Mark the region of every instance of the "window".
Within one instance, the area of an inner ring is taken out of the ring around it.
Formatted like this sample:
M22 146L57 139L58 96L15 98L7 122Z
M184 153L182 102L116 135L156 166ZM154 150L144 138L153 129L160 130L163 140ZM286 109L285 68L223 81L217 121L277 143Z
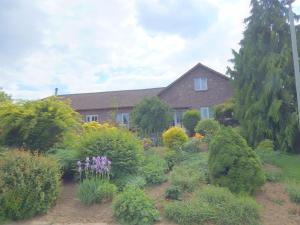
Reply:
M86 115L86 119L85 117L86 122L97 121L98 121L98 115Z
M194 79L194 87L195 91L201 91L208 90L207 81L207 77L202 77Z
M182 125L183 110L177 110L174 112L173 121L174 125Z
M213 108L209 107L201 107L200 109L201 119L209 119L214 118L214 113Z
M116 122L120 124L129 124L129 113L117 113L116 118Z

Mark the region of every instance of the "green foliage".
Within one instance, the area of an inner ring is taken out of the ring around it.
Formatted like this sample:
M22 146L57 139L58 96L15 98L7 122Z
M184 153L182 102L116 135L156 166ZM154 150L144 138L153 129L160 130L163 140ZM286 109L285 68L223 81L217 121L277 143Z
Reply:
M208 160L209 167L210 181L214 184L229 188L233 192L239 193L241 192L252 193L264 184L265 177L259 157L256 154L247 144L244 138L229 128L222 128L217 134L211 142L209 148L209 162Z
M251 0L252 7L250 16L245 20L246 26L243 39L240 43L240 48L238 52L233 52L234 57L232 61L234 65L233 69L228 71L232 77L235 90L236 108L236 114L248 143L252 146L256 146L260 141L266 138L273 140L276 147L282 151L296 152L296 141L299 137L295 83L290 36L289 23L287 19L287 9L283 1L277 0Z
M220 127L220 125L218 121L210 119L205 119L207 120L202 120L198 122L195 128L195 132L198 133L199 133L204 136L204 141L209 143L215 134L219 131Z
M230 98L230 99L221 104L217 105L214 107L215 117L218 122L226 126L230 126L237 125L238 123L238 121L234 118L235 100L234 98Z
M0 106L3 104L12 102L12 100L11 96L7 94L3 91L2 90L0 87Z
M126 129L111 128L109 129L103 129L96 131L91 131L86 133L82 135L79 146L80 155L81 159L85 159L86 157L102 155L100 156L106 156L112 161L111 168L111 172L113 177L119 177L137 173L138 169L141 164L143 160L143 152L142 145L139 139Z
M201 118L199 110L193 109L189 110L187 110L183 115L183 117L182 121L184 126L188 131L190 135L192 135L194 134L194 130L198 122Z
M202 177L204 177L200 170L198 170L191 166L187 164L183 165L179 165L174 167L172 172L171 173L171 184L177 186L181 188L181 190L191 192L199 185L200 180L201 180L205 179Z
M137 175L129 175L127 176L119 177L118 179L114 180L114 184L115 182L119 189L119 190L123 190L126 186L131 185L132 185L136 186L140 188L144 188L146 185L146 180L143 176Z
M174 150L181 150L184 143L188 141L188 137L184 130L182 128L174 126L170 128L163 133L163 141L165 146Z
M159 219L159 213L155 207L154 201L149 197L147 195L144 191L135 186L127 186L125 190L117 196L113 203L113 211L114 215L118 221L122 224L139 225L150 225L154 223Z
M266 176L266 180L269 182L278 182L282 180L283 176L282 171L268 171L268 170L265 172Z
M165 173L167 169L167 164L165 160L158 155L147 155L146 160L145 158L145 163L142 167L141 169L141 173L145 178L148 184L159 184L165 181L166 179Z
M159 133L161 132L169 126L172 120L172 113L171 115L172 110L171 109L166 102L157 97L154 97L150 98L146 98L143 100L137 105L135 107L132 112L130 117L133 124L135 126L142 132L146 134L155 133Z
M154 147L150 149L149 149L148 153L149 155L154 154L158 155L166 161L167 163L168 170L170 170L175 164L177 162L180 160L180 153L176 152L176 151L166 147Z
M11 219L15 220L33 217L36 215L46 213L55 203L59 193L60 179L61 176L59 164L56 160L50 157L46 157L32 154L28 152L12 150L1 154L0 161L0 200L1 210L7 219Z
M258 145L256 149L256 151L274 151L274 145L272 140L268 139L265 139L261 141Z
M84 179L79 185L77 192L77 196L80 200L83 203L87 205L92 205L90 204L98 203L105 199L107 200L111 200L116 192L117 190L116 186L113 184L109 183L109 181L100 179L98 178L92 178L88 179Z
M0 140L4 145L14 147L23 147L35 151L45 152L55 145L63 142L65 137L79 126L79 115L72 109L70 105L63 101L53 97L46 99L21 103L11 103L0 106Z
M202 143L200 139L194 138L192 138L184 144L182 149L183 151L191 153L200 152L202 151L201 144Z
M179 200L181 198L182 190L180 187L173 185L172 185L166 189L165 192L165 197L168 199Z
M193 224L198 225L204 224L229 225L239 225L243 224L248 225L260 225L260 208L256 202L250 198L234 196L231 192L224 188L209 186L207 187L197 192L191 199L183 201L177 201L167 204L165 208L166 216L170 219L182 225L189 225Z
M286 191L288 194L290 200L295 203L300 203L300 183L298 183L294 181L289 181L286 186Z

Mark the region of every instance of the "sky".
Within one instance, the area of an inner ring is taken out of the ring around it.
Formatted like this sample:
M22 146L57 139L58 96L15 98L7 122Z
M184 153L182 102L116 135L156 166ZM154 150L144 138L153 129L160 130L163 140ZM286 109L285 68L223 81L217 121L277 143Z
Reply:
M249 14L251 0L108 0L0 0L0 87L15 99L39 99L54 94L54 90L57 86L59 94L136 89L166 86L199 62L204 64L224 74L232 56L232 49L238 50L244 27L243 21ZM296 12L300 14L300 0L294 3Z

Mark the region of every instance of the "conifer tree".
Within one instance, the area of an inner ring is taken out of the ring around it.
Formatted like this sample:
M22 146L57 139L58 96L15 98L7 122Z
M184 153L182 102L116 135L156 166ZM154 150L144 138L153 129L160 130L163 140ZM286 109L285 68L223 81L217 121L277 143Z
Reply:
M290 33L288 19L288 10L280 0L251 0L251 15L245 20L246 28L243 39L240 43L240 50L237 52L233 51L234 57L232 61L234 65L233 69L227 70L232 77L235 89L236 107L236 114L241 124L242 130L250 145L255 146L262 140L267 138L273 140L276 145L277 149L291 152L296 151L295 145L299 132L297 117L297 107L295 83L293 66Z

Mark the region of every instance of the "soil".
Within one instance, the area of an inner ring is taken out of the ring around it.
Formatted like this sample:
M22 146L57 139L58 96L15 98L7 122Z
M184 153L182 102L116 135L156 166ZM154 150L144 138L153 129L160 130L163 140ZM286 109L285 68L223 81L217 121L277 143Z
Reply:
M29 220L11 223L8 225L119 225L114 221L111 207L111 203L107 202L90 206L86 206L80 203L80 202L76 197L76 184L72 182L68 182L63 185L61 194L59 198L56 206L45 215L39 216ZM263 225L300 225L300 206L290 202L284 189L284 185L280 183L267 183L257 194L256 198L258 202L263 208ZM163 205L165 201L164 198L165 189L171 184L167 181L161 185L147 187L146 191L155 201L158 209L163 216ZM166 218L162 218L160 222L156 223L156 225L177 225L165 219Z

